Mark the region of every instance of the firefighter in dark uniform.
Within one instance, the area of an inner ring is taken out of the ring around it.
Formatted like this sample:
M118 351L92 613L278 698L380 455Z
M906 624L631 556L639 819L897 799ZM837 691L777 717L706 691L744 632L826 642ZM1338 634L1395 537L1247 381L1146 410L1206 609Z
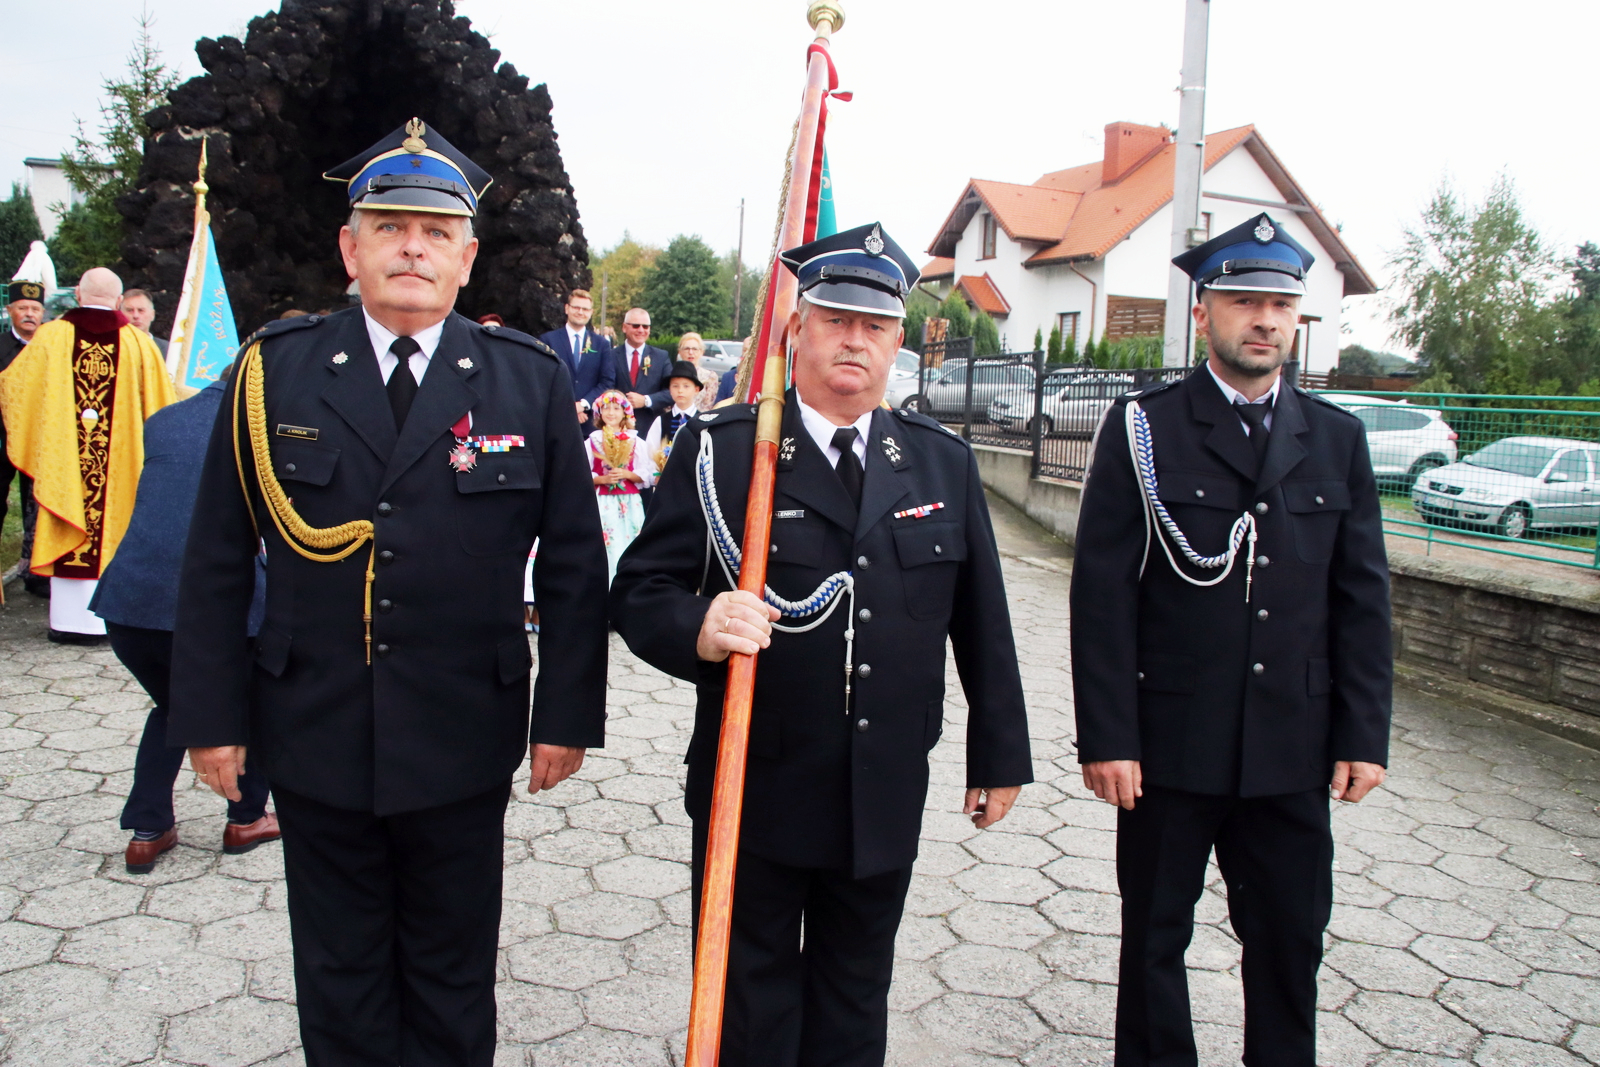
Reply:
M781 262L799 278L800 304L789 325L795 351L777 464L767 604L735 588L756 428L752 405L730 405L696 416L680 431L643 530L621 561L611 591L612 619L631 649L650 664L698 684L696 726L689 752L686 806L692 818L696 917L729 653L760 650L734 900L721 1058L722 1067L866 1066L883 1064L894 940L910 880L929 779L928 756L943 725L946 638L950 640L968 702L966 811L980 828L1000 820L1032 777L1026 715L997 549L973 453L966 443L923 415L880 406L903 331L904 297L918 277L911 260L875 224L840 233L783 253ZM717 502L710 532L700 500L702 489Z
M1181 380L1131 393L1113 405L1099 429L1080 510L1071 596L1071 629L1079 756L1086 786L1118 807L1117 859L1123 921L1116 1041L1118 1066L1196 1064L1183 960L1212 848L1227 884L1231 925L1243 944L1246 1064L1309 1067L1314 1063L1316 976L1332 899L1330 797L1353 803L1384 780L1391 705L1392 669L1388 575L1377 491L1363 426L1353 415L1284 382L1279 372L1293 345L1310 254L1265 213L1173 260L1197 283L1196 329L1209 343L1210 361Z
M514 771L531 759L530 791L553 786L579 768L586 748L603 744L606 559L566 368L545 345L505 328L482 327L451 311L478 248L470 223L490 176L416 120L328 175L348 184L353 216L338 238L348 273L360 283L362 307L277 322L246 344L209 446L180 584L168 744L187 746L197 775L229 797L246 758L273 778L281 823L302 1040L308 1065L490 1065L495 1049L495 964L501 897L503 819ZM535 586L544 620L538 681L530 699L530 651L523 624L522 574L534 538L541 539ZM265 623L254 643L245 638L257 545L264 539L268 570Z

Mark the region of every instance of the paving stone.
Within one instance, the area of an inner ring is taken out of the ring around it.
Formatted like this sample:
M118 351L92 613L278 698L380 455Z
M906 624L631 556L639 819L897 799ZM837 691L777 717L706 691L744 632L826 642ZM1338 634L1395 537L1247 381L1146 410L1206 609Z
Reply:
M592 874L596 885L603 891L645 898L657 899L690 888L689 865L641 856L630 855L594 866Z
M292 955L285 954L258 961L248 965L250 971L249 992L251 996L271 1000L277 1000L293 1003L297 1000Z
M930 1033L953 1048L974 1052L1016 1057L1049 1033L1038 1015L1027 1005L1017 1001L962 993L952 993L928 1003L915 1013L917 1019ZM1067 999L1081 1003L1076 996Z
M1187 974L1192 1015L1195 1021L1237 1027L1243 1024L1243 992L1241 982L1233 975L1191 969Z
M73 929L94 924L105 920L135 914L144 898L144 891L135 887L100 879L91 878L32 893L16 916L27 922L64 929Z
M506 951L510 973L517 981L571 990L579 990L626 974L628 970L622 945L612 940L559 933L528 939Z
M545 906L590 892L590 884L587 875L582 869L531 860L506 868L503 874L503 898Z
M1600 916L1600 885L1587 882L1575 882L1556 879L1545 879L1536 884L1533 891L1539 898L1563 910L1581 915Z
M261 906L264 892L262 885L235 879L218 877L174 883L155 888L144 911L148 914L179 921L202 924L255 911Z
M1321 1067L1367 1067L1385 1050L1342 1015L1327 1011L1319 1011L1317 1017L1317 1064Z
M1531 1042L1509 1037L1491 1036L1485 1040L1473 1057L1473 1063L1478 1067L1585 1067L1583 1061L1577 1056L1563 1049L1550 1044Z
M1056 891L1056 885L1035 869L996 864L983 864L956 875L952 880L957 886L977 899L993 902L1026 905L1036 904Z
M528 1044L540 1043L582 1027L585 1021L577 994L570 991L517 982L499 984L496 990L498 1017L498 1035L501 1042Z
M590 987L582 992L583 1008L589 1022L597 1026L648 1036L662 1037L675 1032L683 1026L687 1016L691 984L687 977L677 979L642 973L635 973Z
M1464 888L1463 883L1433 868L1409 863L1385 862L1376 864L1366 874L1367 879L1397 894L1441 900L1455 900Z
M19 1024L88 1012L103 1006L111 988L111 978L93 969L54 963L45 963L0 975L0 1019L6 1029L13 1029Z
M667 1048L662 1040L625 1032L590 1026L572 1032L545 1043L532 1050L532 1067L672 1067Z
M568 829L531 839L527 845L535 859L577 867L589 867L601 862L618 858L627 854L627 846L621 835L586 829Z
M1527 993L1486 983L1455 978L1450 980L1439 992L1438 1002L1482 1031L1547 1042L1559 1042L1570 1026L1567 1019Z
M1185 954L1185 960L1188 967L1202 970L1225 971L1230 970L1239 964L1241 957L1241 946L1233 937L1214 926L1196 924L1190 945Z
M1061 857L1061 852L1041 838L1013 833L982 833L968 840L964 847L975 858L989 864L1003 864L1031 868L1042 868Z
M1014 998L1025 997L1050 980L1050 971L1032 955L1020 950L977 945L960 945L941 955L936 963L936 973L944 983L957 992Z
M1430 1000L1386 992L1364 991L1343 1013L1372 1038L1388 1048L1458 1057L1469 1051L1477 1042L1478 1031Z
M647 806L610 800L595 800L568 807L567 816L570 823L575 827L616 834L621 834L656 824L657 820L653 811Z
M1030 948L1051 936L1056 930L1034 910L1023 907L983 902L966 903L948 914L949 927L960 939L976 944L1010 948Z
M168 1016L180 1015L244 993L247 969L243 963L189 951L125 970L117 978L113 989L124 1002Z
M610 893L593 893L559 903L551 909L558 929L566 933L622 939L636 935L659 924L663 919L660 909L653 900Z
M1507 925L1499 928L1489 941L1491 945L1534 970L1582 975L1593 977L1600 976L1600 952L1567 934L1544 930L1533 930Z
M1021 1062L1027 1067L1110 1067L1113 1051L1113 1043L1109 1040L1064 1033L1048 1038L1022 1057Z
M1568 1041L1569 1048L1581 1055L1590 1063L1600 1063L1600 1027L1590 1025L1578 1026Z
M1120 900L1102 894L1076 890L1062 890L1040 904L1040 910L1063 931L1102 934L1121 934Z
M634 853L686 864L690 862L692 844L690 831L684 827L668 825L659 825L631 832L624 837L627 847Z
M1382 910L1335 904L1328 932L1343 940L1402 949L1418 936L1418 929Z
M1479 979L1501 985L1518 985L1530 972L1530 968L1483 942L1428 935L1423 935L1410 945L1410 951L1452 977Z
M188 925L148 916L135 915L112 920L72 932L60 949L59 957L63 962L93 965L107 971L119 971L189 951L193 946L193 933Z
M14 856L56 846L67 832L64 827L31 820L0 824L0 855Z
M77 1067L121 1067L151 1058L156 1053L162 1022L158 1015L130 1010L96 1009L53 1019L19 1030L7 1051L7 1064L16 1067L61 1067L67 1063Z
M603 798L640 804L652 805L676 799L682 795L683 789L679 781L673 778L652 776L643 774L628 774L607 779L600 784L599 791Z
M0 972L12 972L46 962L52 958L63 938L60 931L13 920L0 924Z
M938 879L914 874L907 894L906 915L943 915L964 904L970 899L965 893L946 879Z
M205 953L236 960L261 960L281 953L289 938L289 921L286 913L264 910L260 910L215 921L201 928L198 945L199 950Z
M166 1048L171 1058L214 1067L247 1067L298 1042L298 1024L296 1010L289 1004L241 996L229 999L172 1020L166 1036Z
M1470 885L1517 891L1527 890L1535 880L1525 871L1499 859L1486 856L1453 854L1442 857L1434 864L1435 868Z
M1593 861L1580 855L1574 855L1572 850L1549 849L1518 845L1508 847L1502 855L1503 859L1539 877L1592 882L1600 880L1600 870Z

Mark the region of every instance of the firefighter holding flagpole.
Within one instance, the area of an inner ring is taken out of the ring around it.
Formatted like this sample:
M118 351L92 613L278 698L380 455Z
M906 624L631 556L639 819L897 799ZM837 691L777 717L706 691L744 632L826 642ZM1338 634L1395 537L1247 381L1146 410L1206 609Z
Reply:
M821 124L812 110L799 123L775 280L753 358L764 359L760 404L732 404L694 417L680 433L657 493L643 530L622 559L611 592L612 618L634 654L699 688L695 732L689 751L686 805L692 818L697 950L687 1061L695 1067L875 1066L884 1063L894 941L912 874L929 778L928 753L942 733L946 639L951 643L968 701L965 811L981 829L1002 819L1032 775L1025 708L998 554L974 456L968 444L923 415L882 407L889 372L903 336L904 300L918 276L912 261L876 223L816 239L814 161L820 162ZM824 33L810 53L812 107L833 82ZM793 385L783 386L790 348Z

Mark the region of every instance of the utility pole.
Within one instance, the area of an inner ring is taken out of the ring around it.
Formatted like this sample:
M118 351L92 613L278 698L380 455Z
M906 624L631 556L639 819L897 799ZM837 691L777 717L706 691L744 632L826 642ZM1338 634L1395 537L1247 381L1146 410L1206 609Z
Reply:
M1200 223L1201 184L1204 166L1204 120L1209 12L1209 0L1186 0L1185 30L1180 92L1180 113L1175 145L1174 193L1172 203L1171 253L1174 257L1204 242L1206 238ZM1192 346L1191 279L1176 267L1169 267L1169 289L1165 312L1163 366L1188 366Z
M741 330L742 274L742 254L744 231L745 199L741 198L740 209L739 234L736 255L733 330L734 340L743 340L739 335Z
M602 277L600 307L599 323L602 327L606 324L608 285L608 267L602 266Z

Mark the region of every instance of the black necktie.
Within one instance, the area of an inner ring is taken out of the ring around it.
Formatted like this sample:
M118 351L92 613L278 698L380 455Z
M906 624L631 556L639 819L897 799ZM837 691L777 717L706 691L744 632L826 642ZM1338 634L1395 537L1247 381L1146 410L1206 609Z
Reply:
M1249 439L1255 456L1258 475L1262 467L1268 445L1269 430L1264 421L1272 409L1270 403L1245 403L1241 401L1234 401L1234 407L1239 416L1249 427Z
M858 510L861 502L863 483L863 471L854 451L853 446L859 432L852 426L836 430L831 441L832 446L840 450L840 456L835 468L839 478Z
M419 386L409 367L409 357L422 349L420 345L413 337L397 337L388 350L397 357L398 361L387 382L386 390L397 430L403 427Z

